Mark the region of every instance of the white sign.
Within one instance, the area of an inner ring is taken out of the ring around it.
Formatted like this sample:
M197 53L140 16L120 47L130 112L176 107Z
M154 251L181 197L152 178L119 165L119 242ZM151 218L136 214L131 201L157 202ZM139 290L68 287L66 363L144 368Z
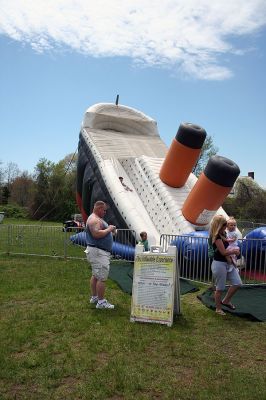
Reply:
M153 252L141 252L137 248L141 247L141 251L143 246L137 246L135 258L132 293L131 316L131 321L153 322L171 326L173 322L174 308L176 308L176 295L180 296L179 285L179 275L178 278L178 291L176 280L176 247L171 246L167 253L158 252L158 250ZM178 299L178 308L180 303Z
M197 224L201 224L204 225L208 224L213 217L216 213L217 210L208 210L204 209L199 215L196 221Z

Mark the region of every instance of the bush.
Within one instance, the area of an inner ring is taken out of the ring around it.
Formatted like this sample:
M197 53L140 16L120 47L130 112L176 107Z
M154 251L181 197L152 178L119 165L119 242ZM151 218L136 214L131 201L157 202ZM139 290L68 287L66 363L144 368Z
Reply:
M5 214L5 217L20 218L26 218L28 215L27 209L17 205L7 204L9 205L2 205L1 208L1 212L2 210Z

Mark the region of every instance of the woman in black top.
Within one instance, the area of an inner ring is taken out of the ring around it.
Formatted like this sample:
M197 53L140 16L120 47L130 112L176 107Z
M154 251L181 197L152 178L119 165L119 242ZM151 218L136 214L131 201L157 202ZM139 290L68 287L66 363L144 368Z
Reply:
M226 218L221 215L215 215L211 223L210 230L210 238L214 251L213 261L211 267L216 287L215 294L216 312L221 315L225 315L222 309L222 305L234 311L235 307L231 302L231 298L242 284L242 282L238 270L235 268L230 268L225 257L234 254L239 256L239 248L228 248L228 243L226 240L226 235L225 231L227 223ZM229 280L231 284L223 300L221 298L226 286L226 280Z

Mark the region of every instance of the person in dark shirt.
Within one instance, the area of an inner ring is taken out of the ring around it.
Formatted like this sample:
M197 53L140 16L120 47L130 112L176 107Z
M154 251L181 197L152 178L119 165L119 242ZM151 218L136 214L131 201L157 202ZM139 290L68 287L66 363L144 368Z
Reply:
M226 257L232 255L238 256L240 252L239 248L228 248L229 245L226 239L226 234L225 232L227 224L226 218L222 215L215 215L211 222L210 231L210 241L214 250L213 260L211 266L216 289L215 292L215 296L216 312L220 315L226 315L222 309L222 305L233 310L236 308L231 302L233 296L242 284L242 282L238 270L235 268L231 269L227 262ZM222 293L225 289L227 279L231 284L225 296L222 301Z

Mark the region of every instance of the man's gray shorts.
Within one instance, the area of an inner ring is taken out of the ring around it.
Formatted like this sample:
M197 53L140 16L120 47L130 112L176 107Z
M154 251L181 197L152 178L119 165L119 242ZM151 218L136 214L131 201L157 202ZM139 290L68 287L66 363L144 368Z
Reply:
M242 282L239 273L237 269L233 267L231 271L228 270L229 265L225 262L217 261L214 260L212 263L211 268L213 275L214 280L216 287L217 290L224 290L226 286L226 281L228 280L232 286L241 286Z
M101 249L99 249L95 247L90 247L88 245L85 251L87 258L88 261L91 265L92 271L92 275L96 277L98 280L103 281L107 280L109 272L110 266L110 252L105 251Z

